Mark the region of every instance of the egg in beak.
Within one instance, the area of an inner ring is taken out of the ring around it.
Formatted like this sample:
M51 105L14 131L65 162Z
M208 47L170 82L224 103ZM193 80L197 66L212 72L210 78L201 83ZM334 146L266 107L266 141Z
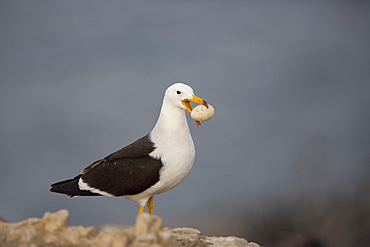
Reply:
M208 109L208 105L206 101L201 98L194 95L193 94L193 98L191 99L186 99L182 100L182 104L184 105L186 111L191 114L191 113L193 109L192 104L191 106L191 102L196 102L194 103L202 104L206 106Z

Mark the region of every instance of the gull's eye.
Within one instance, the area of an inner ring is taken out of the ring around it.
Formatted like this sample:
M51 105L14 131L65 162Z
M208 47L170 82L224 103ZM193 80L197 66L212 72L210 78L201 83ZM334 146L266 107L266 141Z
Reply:
M183 93L181 91L177 91L177 94L180 95Z

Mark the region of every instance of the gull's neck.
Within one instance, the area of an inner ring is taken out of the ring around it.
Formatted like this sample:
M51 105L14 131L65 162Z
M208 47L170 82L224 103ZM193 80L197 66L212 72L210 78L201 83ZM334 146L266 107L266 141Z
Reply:
M182 137L186 137L190 136L190 133L188 125L185 114L185 110L175 106L169 102L167 102L165 97L163 102L159 117L155 126L151 132L152 136L157 135L166 136L172 139L173 138Z

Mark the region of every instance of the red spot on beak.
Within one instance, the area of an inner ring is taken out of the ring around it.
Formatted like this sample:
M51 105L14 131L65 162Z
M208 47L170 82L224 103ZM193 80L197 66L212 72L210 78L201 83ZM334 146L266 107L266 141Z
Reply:
M207 109L209 108L208 104L204 99L203 103L204 107L205 105Z
M194 121L196 125L196 127L197 127L201 126L201 122L196 120L194 120Z

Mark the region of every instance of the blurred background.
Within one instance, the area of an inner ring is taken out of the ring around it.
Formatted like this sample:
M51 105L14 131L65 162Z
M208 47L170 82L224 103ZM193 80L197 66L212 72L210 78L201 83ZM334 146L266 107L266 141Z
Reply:
M216 110L216 116L197 129L189 117L189 122L197 152L195 164L191 172L181 185L170 191L156 197L156 213L163 218L165 227L196 227L208 235L235 235L265 246L370 246L370 107L370 25L368 1L54 1L16 1L0 2L0 216L12 223L31 217L41 217L46 210L53 212L64 208L70 210L70 225L98 226L108 224L133 225L138 208L137 204L122 198L69 198L49 192L50 184L76 175L87 165L147 134L156 123L165 89L174 82L184 82L193 87L195 94L207 100Z

